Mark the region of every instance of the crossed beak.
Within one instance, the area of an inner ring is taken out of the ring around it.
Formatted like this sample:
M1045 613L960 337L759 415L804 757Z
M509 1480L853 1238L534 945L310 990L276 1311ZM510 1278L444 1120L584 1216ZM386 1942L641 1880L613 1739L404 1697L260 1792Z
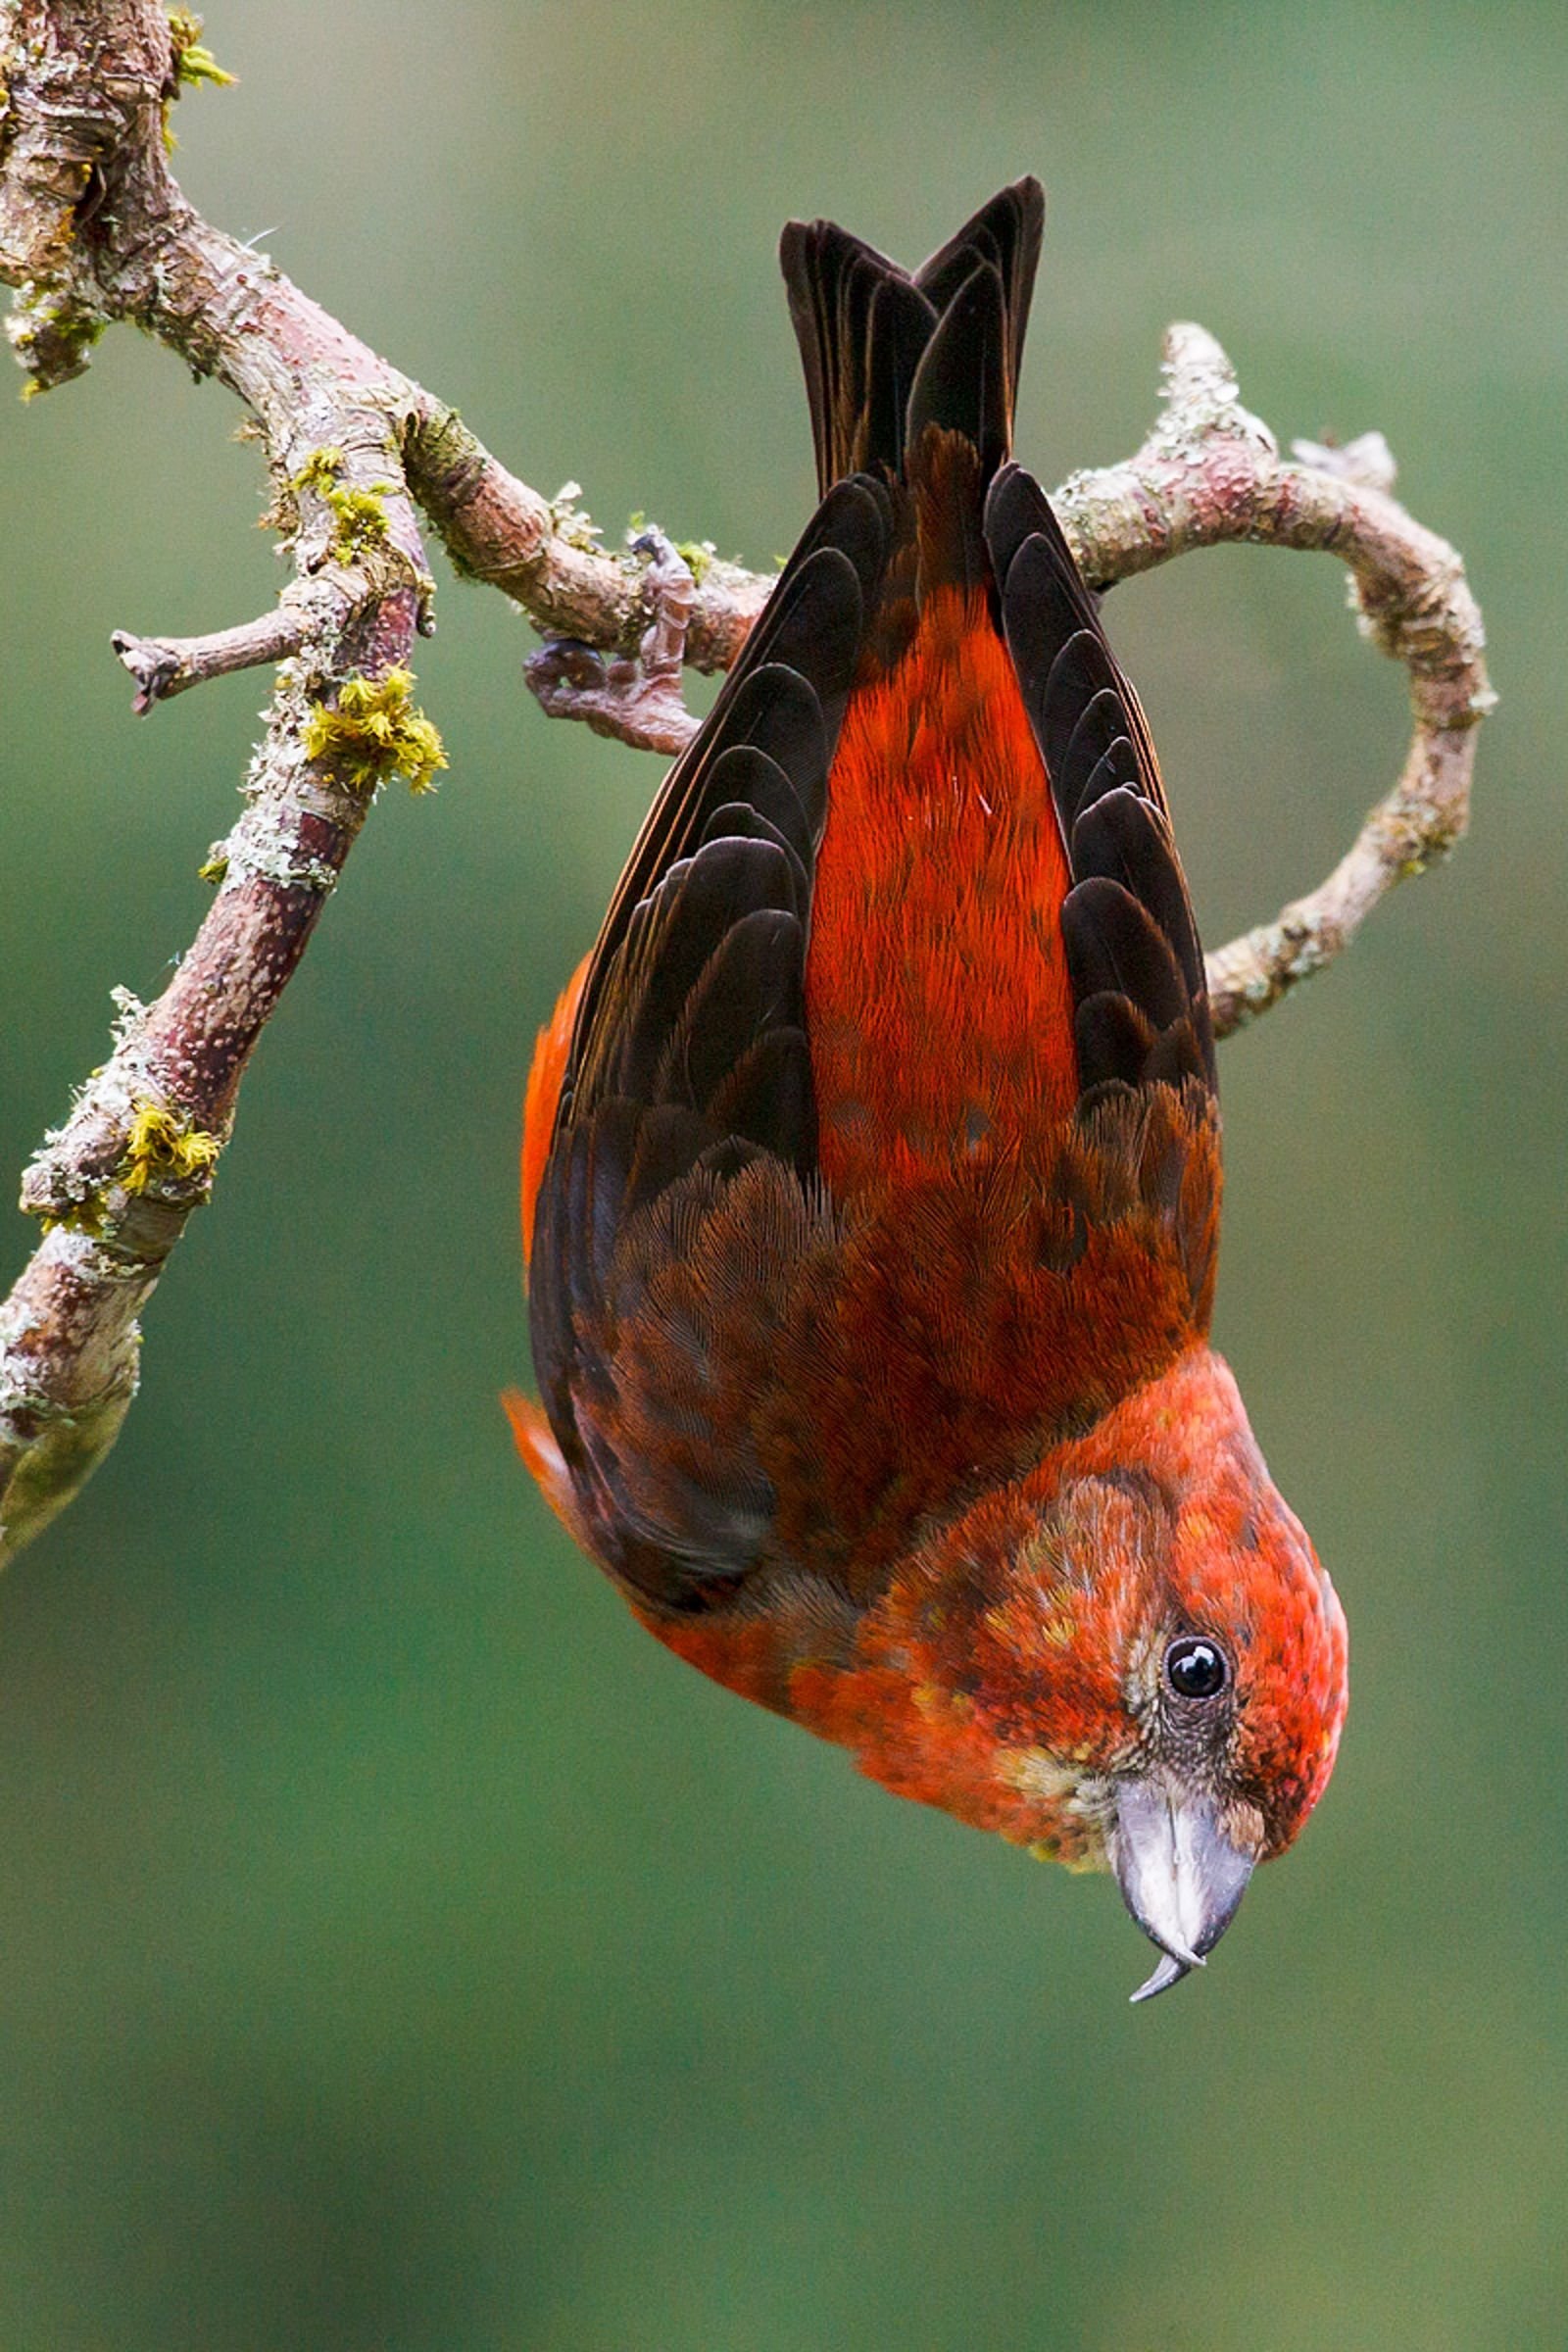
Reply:
M1123 1780L1118 1787L1110 1854L1128 1911L1164 1955L1152 1975L1130 1998L1138 2003L1166 1990L1202 1963L1235 1915L1257 1858L1256 1846L1240 1846L1225 1831L1212 1798L1153 1777Z

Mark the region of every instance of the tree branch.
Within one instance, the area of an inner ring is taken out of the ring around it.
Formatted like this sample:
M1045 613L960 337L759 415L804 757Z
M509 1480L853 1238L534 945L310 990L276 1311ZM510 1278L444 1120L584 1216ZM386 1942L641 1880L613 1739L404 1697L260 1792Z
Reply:
M305 618L282 602L272 611L248 623L193 639L140 638L120 629L111 634L111 647L138 687L132 707L137 715L146 714L158 701L166 700L211 678L251 667L275 664L301 652L310 631Z
M549 501L501 466L454 413L380 359L256 254L199 219L168 172L164 121L183 82L221 78L184 17L170 21L154 0L0 0L0 275L18 290L8 332L34 392L80 373L105 323L129 318L247 403L266 452L295 574L273 613L209 636L179 641L117 632L113 647L137 682L136 710L231 668L282 662L265 735L246 779L247 809L204 868L219 896L169 988L151 1007L124 1001L114 1052L24 1176L23 1204L45 1221L45 1237L0 1312L0 1561L68 1502L115 1438L136 1386L137 1318L192 1208L207 1197L249 1054L301 956L380 783L396 775L424 790L443 761L434 728L414 706L408 661L432 598L415 509L422 508L460 572L503 588L548 635L530 677L546 704L630 741L675 750L692 731L678 692L681 662L711 672L732 662L773 583L651 532L626 551L608 552L568 492ZM1490 707L1478 615L1456 555L1394 504L1376 447L1280 457L1271 435L1240 407L1228 361L1199 327L1170 330L1161 419L1128 465L1071 478L1054 497L1088 579L1100 587L1194 547L1233 539L1331 550L1349 565L1365 632L1408 666L1417 728L1403 774L1321 889L1208 960L1217 1026L1223 1036L1336 954L1393 883L1437 858L1464 829L1476 722Z
M220 894L165 994L150 1008L125 1004L114 1052L24 1176L23 1206L44 1220L47 1235L0 1312L0 1560L10 1555L66 1503L113 1441L136 1386L137 1315L194 1205L207 1196L247 1058L306 946L383 775L424 782L440 751L411 701L407 660L430 591L416 522L401 474L395 382L370 354L251 253L199 221L167 172L163 113L177 89L179 57L168 19L151 0L19 0L0 14L0 274L20 288L18 354L40 390L81 368L87 327L131 317L240 394L259 417L298 575L279 614L239 638L292 646L246 785L247 810L206 867Z
M1196 548L1237 541L1331 552L1348 565L1361 633L1407 667L1415 731L1396 787L1371 809L1351 849L1318 889L1206 958L1216 1033L1222 1038L1257 1015L1344 950L1371 909L1399 881L1423 871L1460 839L1467 825L1477 724L1495 705L1484 663L1484 629L1457 552L1409 516L1391 497L1395 465L1380 434L1366 435L1341 452L1298 442L1295 463L1282 460L1269 428L1240 406L1234 369L1218 343L1200 326L1182 322L1166 331L1163 413L1136 457L1124 466L1074 475L1053 499L1088 579L1102 587Z

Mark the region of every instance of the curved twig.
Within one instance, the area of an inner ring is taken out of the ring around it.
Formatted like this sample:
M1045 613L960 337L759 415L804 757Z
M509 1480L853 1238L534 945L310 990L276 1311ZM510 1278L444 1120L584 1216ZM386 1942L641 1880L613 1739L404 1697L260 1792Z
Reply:
M727 667L765 601L773 580L648 534L636 547L611 553L566 494L549 501L501 466L452 412L367 348L258 255L195 216L168 172L162 120L182 79L221 77L154 0L0 0L0 276L18 289L8 331L35 391L78 374L106 321L131 318L248 404L267 453L296 573L273 614L193 641L116 634L115 649L137 682L137 710L223 671L283 659L266 734L248 772L246 812L203 867L220 894L169 988L151 1007L124 1001L115 1051L24 1175L23 1199L49 1230L0 1312L0 1561L66 1504L112 1443L136 1386L137 1316L192 1208L207 1196L248 1056L306 945L381 779L398 774L422 790L443 760L433 728L412 705L408 658L431 597L414 508L421 507L460 571L502 587L551 638L535 680L603 731L671 750L689 733L678 670ZM1456 555L1394 504L1377 447L1281 457L1270 434L1239 406L1230 363L1199 327L1170 330L1161 420L1128 465L1071 478L1054 497L1088 579L1100 587L1180 553L1230 538L1331 550L1350 566L1366 631L1409 667L1417 729L1403 775L1322 888L1208 960L1217 1026L1222 1036L1335 955L1393 882L1425 866L1464 829L1476 722L1490 707L1479 617Z
M1200 326L1180 322L1166 331L1163 413L1137 456L1126 465L1073 476L1053 498L1090 583L1102 587L1198 547L1240 541L1332 552L1349 567L1362 632L1408 670L1415 732L1396 787L1370 811L1352 848L1319 888L1206 958L1216 1033L1222 1038L1257 1015L1343 951L1373 907L1397 882L1423 871L1461 837L1467 824L1477 724L1495 705L1485 667L1483 622L1456 551L1408 515L1389 494L1396 469L1381 435L1368 435L1341 452L1298 442L1295 463L1282 459L1269 428L1240 405L1234 368L1217 342Z

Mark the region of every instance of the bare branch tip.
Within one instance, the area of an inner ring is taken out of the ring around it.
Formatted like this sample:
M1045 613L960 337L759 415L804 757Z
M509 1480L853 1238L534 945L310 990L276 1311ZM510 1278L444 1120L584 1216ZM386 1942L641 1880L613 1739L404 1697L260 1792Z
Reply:
M1162 341L1162 358L1170 392L1178 394L1198 378L1226 389L1227 397L1236 397L1237 375L1233 365L1217 338L1197 321L1177 320L1167 326Z
M1298 438L1291 443L1291 454L1301 464L1354 485L1392 494L1398 473L1396 460L1383 433L1372 429L1344 444Z
M133 714L143 715L172 691L179 671L179 657L169 645L138 638L125 631L116 629L110 637L112 650L134 681L136 689L132 704Z
M131 710L140 716L157 704L214 677L284 661L302 650L311 624L307 611L286 601L253 621L194 639L142 638L122 629L111 633L111 648L137 685Z

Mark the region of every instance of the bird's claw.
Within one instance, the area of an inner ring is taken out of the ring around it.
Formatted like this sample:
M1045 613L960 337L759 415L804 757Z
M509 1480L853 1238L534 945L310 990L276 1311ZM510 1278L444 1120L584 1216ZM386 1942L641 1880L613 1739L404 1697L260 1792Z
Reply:
M637 747L677 755L698 731L701 721L686 709L680 689L685 639L694 590L692 570L662 533L650 528L632 542L632 552L649 558L645 579L654 613L635 657L609 657L580 640L551 639L525 662L525 681L548 715L580 719L595 731Z

